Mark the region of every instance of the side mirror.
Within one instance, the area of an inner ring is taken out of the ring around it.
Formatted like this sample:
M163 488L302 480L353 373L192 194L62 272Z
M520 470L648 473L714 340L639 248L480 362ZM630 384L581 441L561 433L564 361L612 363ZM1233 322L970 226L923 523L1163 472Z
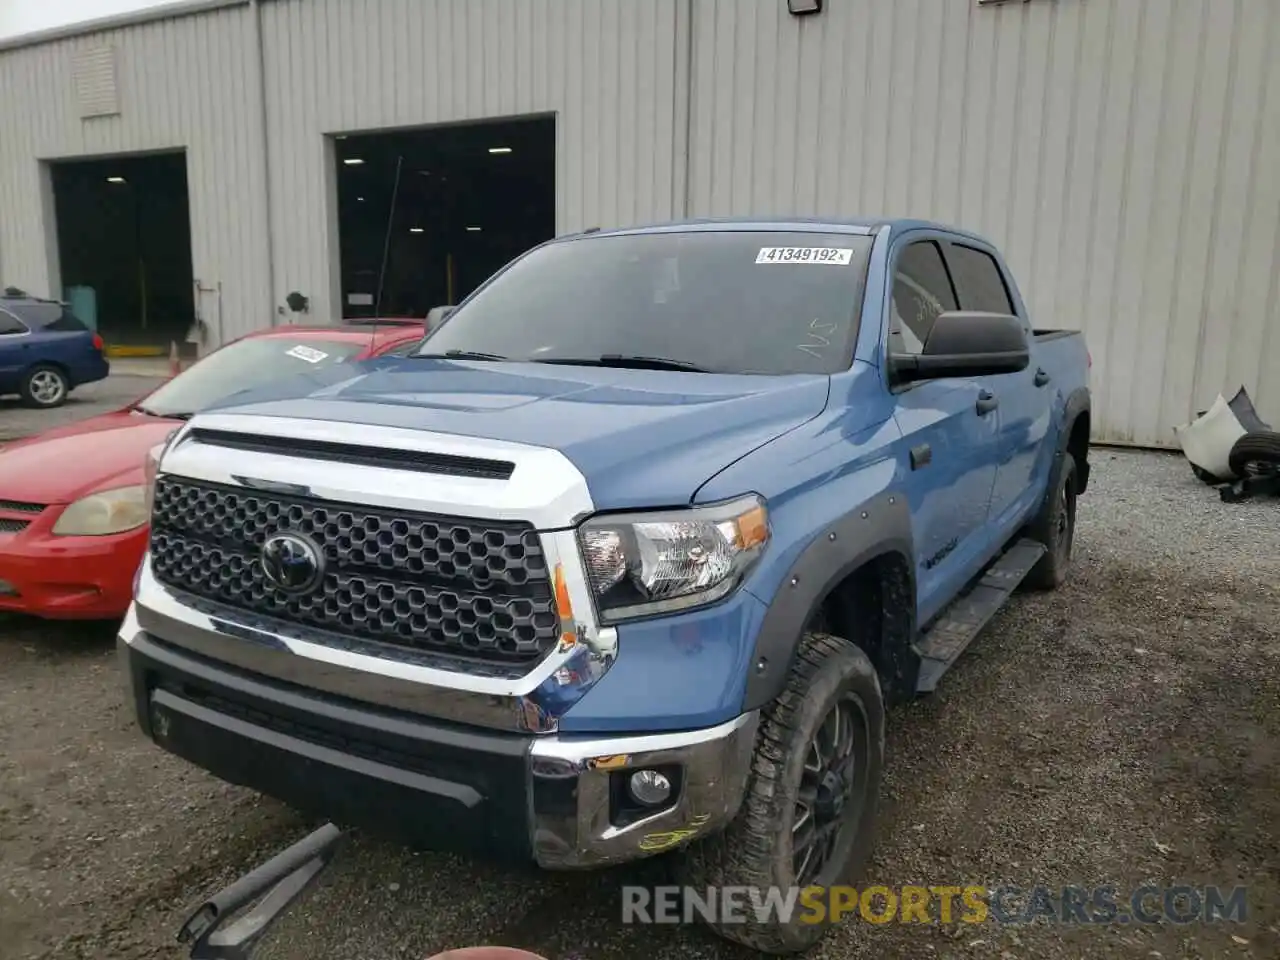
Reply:
M1029 342L1025 326L1018 318L1010 315L964 311L952 311L940 314L935 320L920 354L890 354L890 364L894 381L903 382L960 377L976 377L1019 372L1030 364Z
M425 320L425 328L428 333L432 332L447 319L456 308L455 306L438 306L431 309L428 313Z

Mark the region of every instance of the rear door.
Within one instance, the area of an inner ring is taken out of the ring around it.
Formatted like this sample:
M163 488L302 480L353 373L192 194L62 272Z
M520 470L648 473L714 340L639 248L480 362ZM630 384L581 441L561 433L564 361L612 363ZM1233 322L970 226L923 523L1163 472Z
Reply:
M62 304L54 302L22 303L11 308L16 315L32 332L34 342L31 349L40 355L32 356L30 362L38 360L58 363L70 372L73 383L79 380L97 356L93 333Z
M989 389L984 378L951 378L918 382L892 388L897 395L895 417L903 435L905 467L909 474L906 488L911 507L920 621L925 623L974 571L985 554L984 526L987 518L998 453L998 421L983 401ZM891 299L887 349L890 354L919 354L938 314L957 309L957 297L942 254L945 238L934 234L911 234L897 245L893 258Z
M998 402L999 458L991 499L990 520L994 528L1001 529L1015 521L1035 505L1047 476L1049 455L1044 442L1050 428L1052 386L1047 373L1035 362L1035 346L1028 317L994 250L973 240L956 238L944 248L957 291L961 309L1015 315L1023 320L1032 349L1032 362L1022 371L987 378Z

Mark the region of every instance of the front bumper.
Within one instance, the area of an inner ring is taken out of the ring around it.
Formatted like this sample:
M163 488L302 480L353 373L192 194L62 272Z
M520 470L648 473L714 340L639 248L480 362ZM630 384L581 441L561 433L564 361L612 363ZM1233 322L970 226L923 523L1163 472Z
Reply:
M52 525L53 518L43 516L28 528L11 536L0 534L0 611L21 613L49 619L115 619L124 616L132 596L132 578L146 549L147 531L146 527L120 534L97 537L63 537L50 535L45 528ZM62 508L49 506L44 512L51 515Z
M139 725L157 744L228 781L268 794L302 810L430 848L499 858L529 860L553 869L587 868L629 861L668 850L723 827L736 813L744 792L758 716L753 712L713 728L684 732L607 738L481 730L318 693L225 666L170 645L141 629L132 610L121 627L119 647ZM625 796L623 781L633 770L657 768L669 776L676 789L665 805L641 811Z

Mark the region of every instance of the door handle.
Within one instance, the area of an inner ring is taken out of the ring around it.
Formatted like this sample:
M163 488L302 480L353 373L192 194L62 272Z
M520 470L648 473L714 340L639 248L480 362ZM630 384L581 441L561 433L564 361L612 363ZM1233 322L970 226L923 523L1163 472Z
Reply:
M991 391L982 390L979 395L976 405L976 410L979 416L983 416L995 410L998 406L998 400Z
M1042 387L1051 381L1051 376L1042 368L1036 370L1037 371L1034 378L1034 383L1036 387Z

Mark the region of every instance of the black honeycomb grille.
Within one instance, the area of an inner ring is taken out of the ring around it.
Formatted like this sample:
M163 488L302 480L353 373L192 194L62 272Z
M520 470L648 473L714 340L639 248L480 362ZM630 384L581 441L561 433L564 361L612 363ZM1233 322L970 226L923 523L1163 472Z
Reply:
M161 477L156 484L151 540L152 567L158 580L171 587L235 608L389 644L493 663L520 664L543 658L558 641L560 627L545 558L533 527L523 524L404 513L275 493L234 488L173 477ZM316 543L327 567L317 590L301 596L280 591L265 579L258 556L263 543L277 532L296 532Z

